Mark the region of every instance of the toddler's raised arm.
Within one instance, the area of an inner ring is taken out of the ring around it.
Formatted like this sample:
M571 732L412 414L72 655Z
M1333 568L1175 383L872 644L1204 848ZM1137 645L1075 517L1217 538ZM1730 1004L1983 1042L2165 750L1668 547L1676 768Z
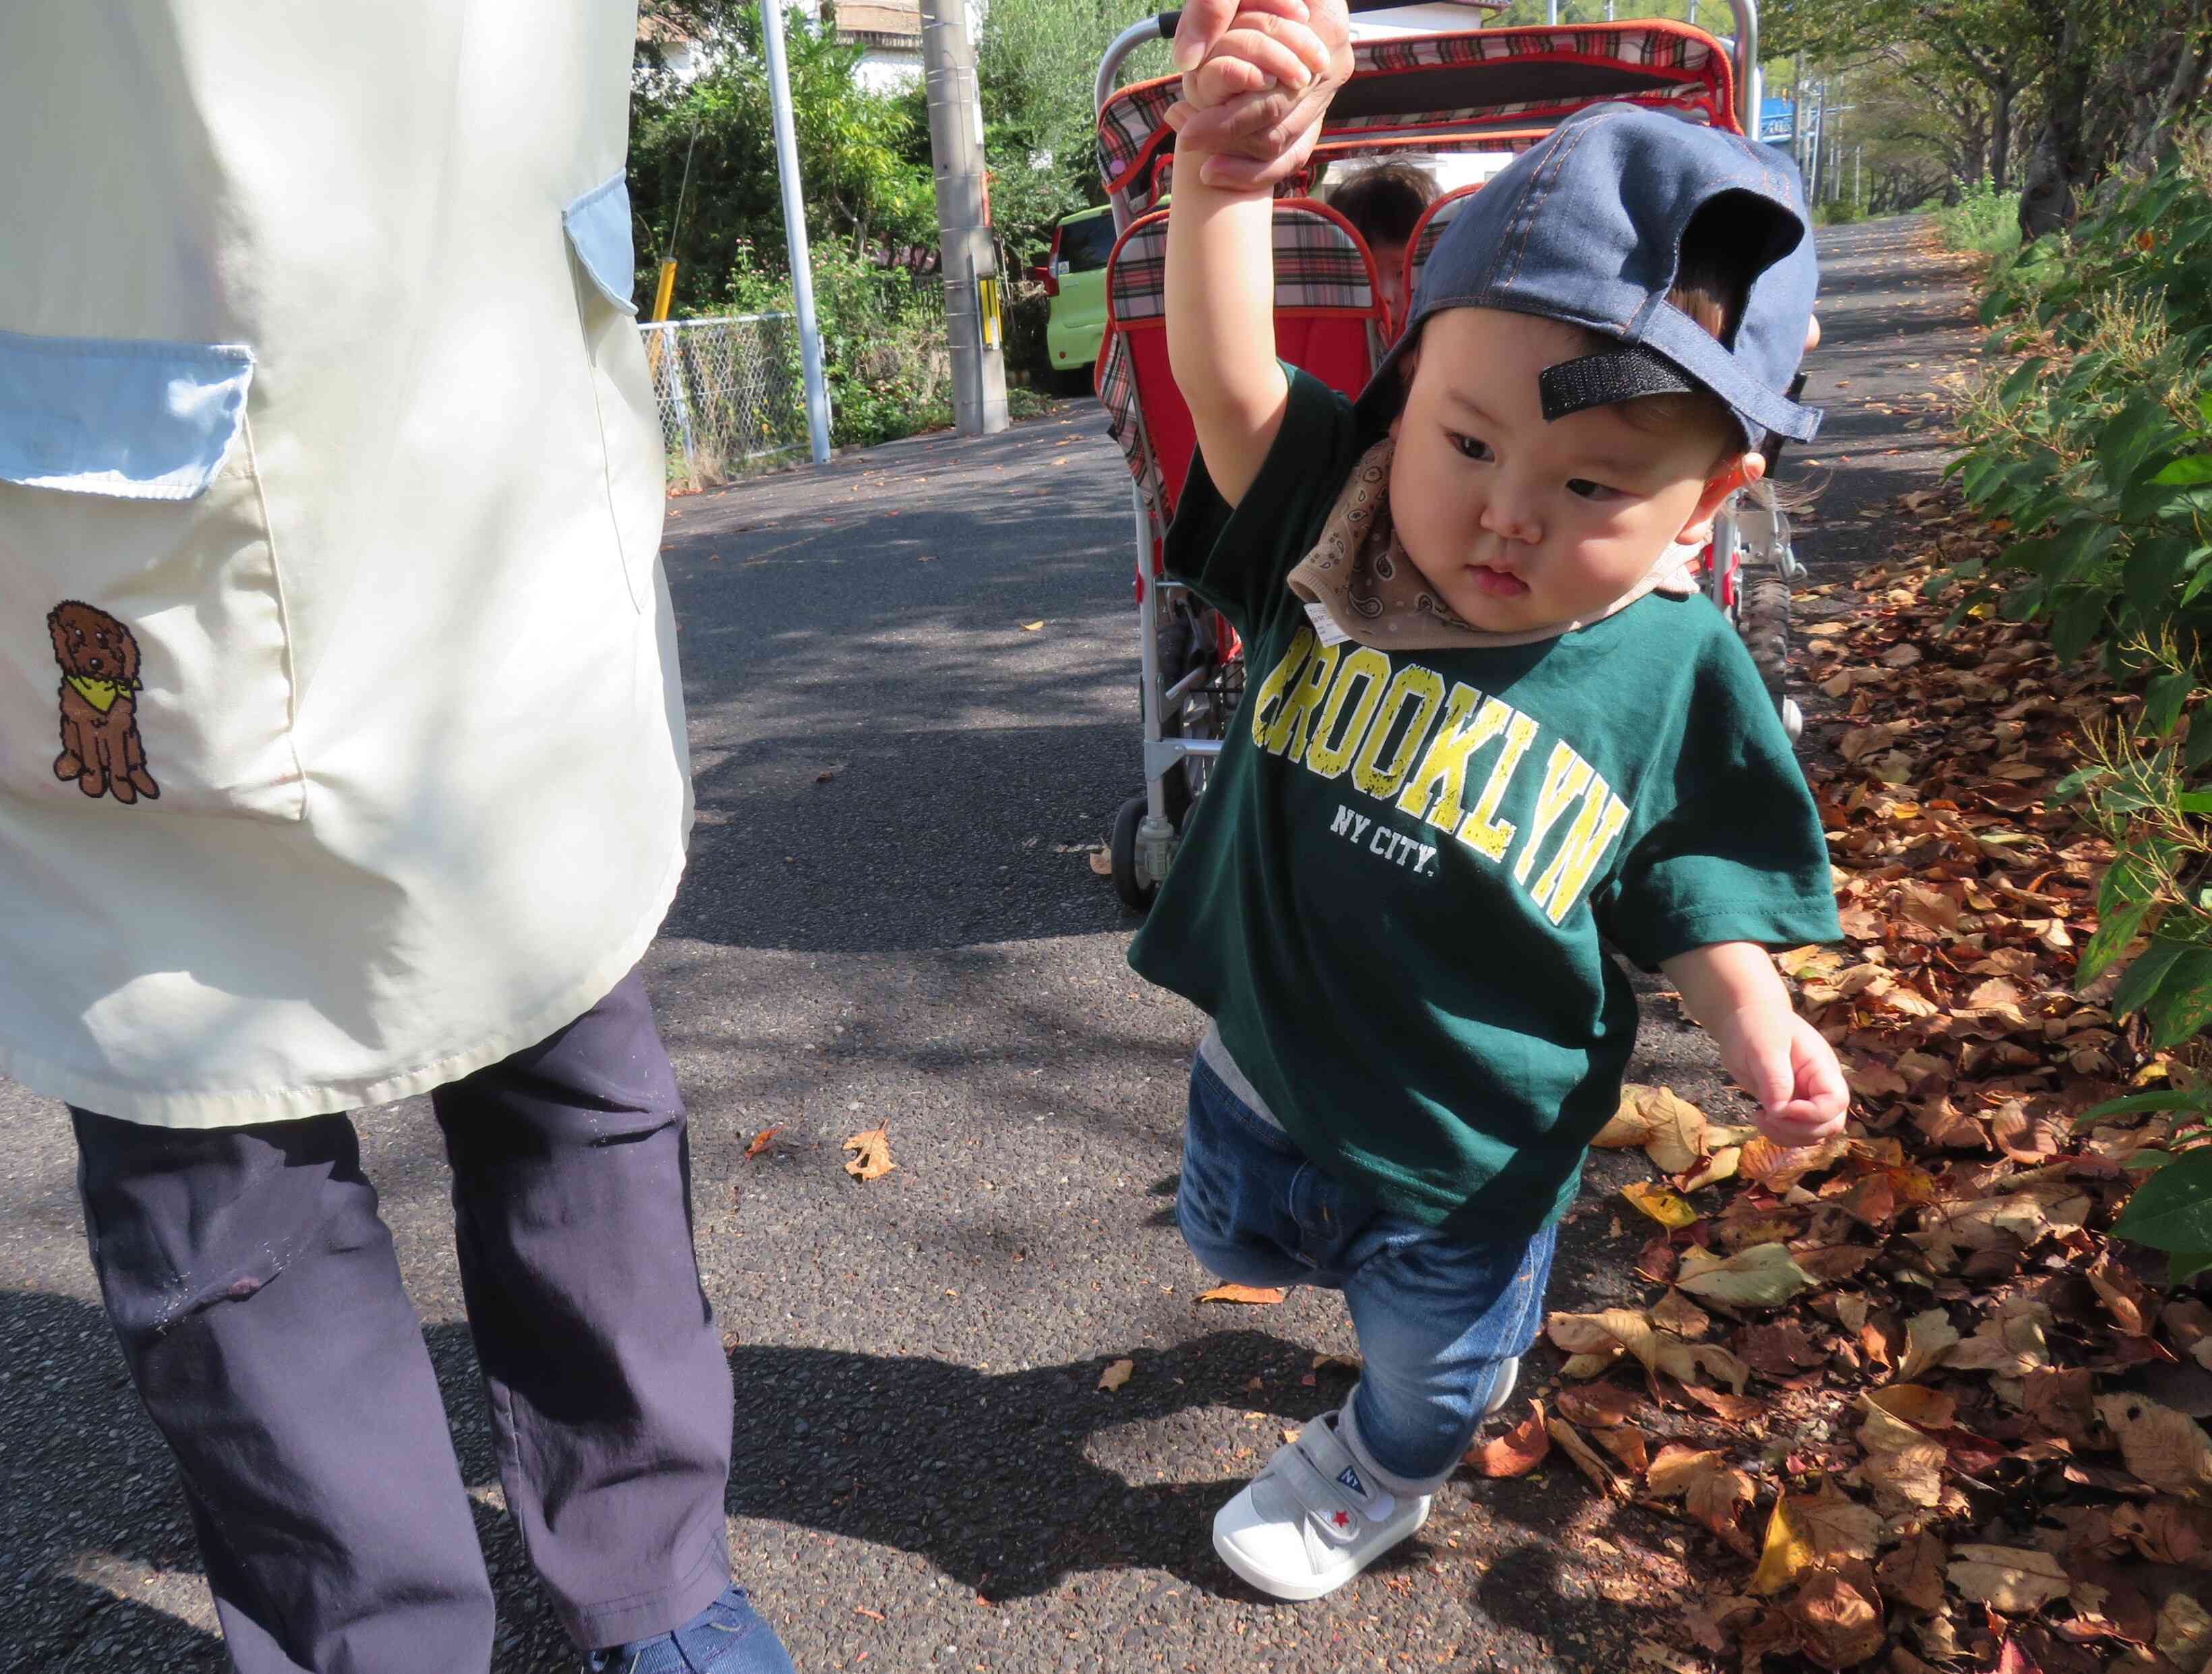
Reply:
M1212 42L1207 57L1184 77L1184 95L1170 119L1179 128L1164 282L1170 364L1190 411L1208 474L1225 504L1236 506L1256 477L1283 420L1289 388L1274 354L1271 180L1304 160L1317 136L1328 92L1349 70L1348 31L1340 0L1310 9L1303 0L1249 0L1215 40L1220 5L1187 12L1177 48L1188 52L1192 32Z

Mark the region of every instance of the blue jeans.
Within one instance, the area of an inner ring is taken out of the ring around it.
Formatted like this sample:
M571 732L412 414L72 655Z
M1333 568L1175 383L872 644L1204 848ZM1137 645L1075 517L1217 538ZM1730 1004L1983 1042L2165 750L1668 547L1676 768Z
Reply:
M1412 1219L1385 1213L1364 1194L1311 1164L1281 1130L1244 1105L1203 1060L1194 1063L1183 1163L1176 1201L1178 1223L1194 1255L1226 1281L1256 1286L1319 1285L1344 1292L1364 1360L1364 1373L1340 1420L1340 1433L1355 1458L1394 1494L1428 1494L1449 1476L1468 1448L1497 1383L1536 1336L1555 1239L1554 1229L1490 1243L1467 1243Z

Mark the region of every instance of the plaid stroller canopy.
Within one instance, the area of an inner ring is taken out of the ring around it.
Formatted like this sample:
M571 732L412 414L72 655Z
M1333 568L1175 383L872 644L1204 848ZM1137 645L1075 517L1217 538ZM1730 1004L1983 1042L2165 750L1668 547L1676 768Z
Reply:
M1352 77L1335 94L1324 124L1320 144L1334 155L1387 150L1418 140L1431 151L1480 149L1485 125L1521 130L1548 126L1589 104L1620 100L1662 107L1733 131L1737 129L1734 67L1719 42L1702 30L1665 20L1486 31L1376 39L1355 46ZM1136 215L1157 203L1174 138L1164 119L1181 85L1173 76L1131 84L1111 96L1097 119L1102 180ZM1528 141L1516 134L1507 145L1523 149Z

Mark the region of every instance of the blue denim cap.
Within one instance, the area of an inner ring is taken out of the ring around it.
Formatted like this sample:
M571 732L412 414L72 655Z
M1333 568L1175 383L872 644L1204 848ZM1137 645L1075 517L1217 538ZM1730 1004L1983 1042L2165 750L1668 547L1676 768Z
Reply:
M1362 419L1379 429L1403 406L1400 363L1430 316L1449 307L1484 307L1548 317L1617 340L1622 347L1547 369L1540 392L1547 420L1594 405L1671 390L1705 389L1721 398L1741 422L1749 448L1763 447L1769 432L1799 442L1814 438L1823 415L1790 399L1818 284L1814 245L1796 167L1782 151L1662 112L1610 103L1581 111L1508 166L1459 209L1427 260L1407 328L1359 399ZM1742 257L1751 282L1732 340L1724 344L1665 299L1675 279L1681 242L1693 218L1711 210L1700 237L1716 233Z

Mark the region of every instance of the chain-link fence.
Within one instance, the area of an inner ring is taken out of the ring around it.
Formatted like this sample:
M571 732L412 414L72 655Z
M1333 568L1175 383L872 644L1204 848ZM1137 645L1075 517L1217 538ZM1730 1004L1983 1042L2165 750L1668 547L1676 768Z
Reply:
M695 487L730 479L749 462L805 448L807 432L799 336L792 314L774 313L641 324L673 478Z

